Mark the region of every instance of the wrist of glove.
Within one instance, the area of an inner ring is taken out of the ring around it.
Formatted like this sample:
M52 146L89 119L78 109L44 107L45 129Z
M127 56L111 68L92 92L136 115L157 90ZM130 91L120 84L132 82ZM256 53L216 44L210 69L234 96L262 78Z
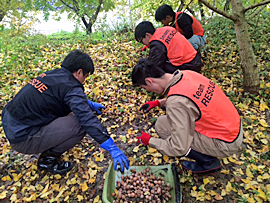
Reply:
M139 140L137 142L138 144L143 143L145 145L149 145L149 141L151 137L149 134L142 131L141 130L142 135L137 137L135 137Z
M142 49L141 47L141 51L147 51L145 50L149 47L145 45Z
M106 108L102 105L98 103L90 101L89 99L88 102L88 103L91 109L97 112L97 114L101 114L101 113L100 109L104 109Z
M159 100L154 100L156 101L149 101L142 105L140 109L141 110L143 110L145 112L149 112L149 110L157 106L160 106L160 104Z
M103 143L100 146L106 150L109 151L112 158L114 162L114 170L118 169L117 168L117 164L119 163L121 171L123 172L125 167L128 171L129 168L129 164L130 164L128 159L124 154L116 145L112 139L113 138L110 138Z

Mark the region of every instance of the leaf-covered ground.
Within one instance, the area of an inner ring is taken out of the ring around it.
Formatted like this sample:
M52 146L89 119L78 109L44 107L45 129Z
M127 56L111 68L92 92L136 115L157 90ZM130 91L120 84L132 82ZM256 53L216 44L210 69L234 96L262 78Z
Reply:
M138 109L145 101L157 99L158 95L133 87L130 78L131 71L139 58L147 56L147 52L140 52L140 45L134 41L132 33L118 34L104 42L93 43L89 40L79 40L75 43L63 42L40 45L33 43L26 43L18 49L0 54L0 78L1 94L0 110L32 78L47 70L60 67L60 63L71 50L77 48L84 49L93 59L96 69L95 73L86 80L85 87L86 93L91 100L102 103L106 108L99 118L119 147L129 158L132 165L161 165L173 162L177 163L182 190L183 202L270 202L270 174L269 129L270 119L269 108L270 66L269 62L270 48L264 43L270 41L269 30L269 17L260 18L250 31L260 71L261 86L259 95L255 95L244 93L242 87L242 71L240 65L240 59L234 32L233 25L221 19L209 22L205 26L207 32L208 42L202 53L204 65L203 74L217 83L224 91L234 104L243 120L244 134L243 148L242 152L221 160L223 168L221 172L205 176L194 176L181 170L181 162L184 158L180 159L163 156L154 149L136 145L135 138L141 129L148 131L152 136L157 136L153 127L151 126L158 116L165 113L164 109L157 108L144 115ZM109 164L111 160L108 152L102 150L99 146L90 136L86 136L77 146L62 156L64 160L73 160L76 164L72 171L63 176L41 172L37 170L37 155L23 155L12 150L0 127L0 202L102 202L101 198L105 175Z

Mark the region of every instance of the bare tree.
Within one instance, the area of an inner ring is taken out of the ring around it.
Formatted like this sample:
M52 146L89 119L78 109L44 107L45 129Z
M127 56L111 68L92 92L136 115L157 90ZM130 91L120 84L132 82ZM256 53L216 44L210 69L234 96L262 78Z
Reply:
M241 0L230 0L232 8L232 14L228 13L227 11L223 11L219 9L205 0L198 0L201 2L207 7L213 11L233 21L236 33L237 39L241 60L241 66L243 73L243 85L244 91L252 93L258 93L260 85L259 77L259 73L256 60L252 46L248 30L248 22L245 16L245 14L247 11L270 3L270 0L265 0L258 3L253 4L247 7L244 7Z
M88 34L92 33L92 28L93 24L96 20L101 8L103 1L104 0L99 0L98 5L96 8L95 13L90 16L89 17L89 13L84 12L80 6L78 1L74 0L73 1L73 3L71 4L66 3L66 1L62 0L59 1L63 2L61 3L71 10L73 10L76 14L76 15L80 17L82 21L85 26L87 33ZM88 23L87 21L88 18ZM90 7L89 9L91 9Z

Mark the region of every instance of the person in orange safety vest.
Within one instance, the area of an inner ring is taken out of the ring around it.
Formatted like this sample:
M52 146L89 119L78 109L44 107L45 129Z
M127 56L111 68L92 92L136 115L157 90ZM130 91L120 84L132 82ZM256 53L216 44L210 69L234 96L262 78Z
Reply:
M159 117L154 125L159 138L152 137L145 132L141 131L142 135L137 137L139 143L155 148L163 154L173 157L181 157L185 156L196 161L182 161L183 169L190 170L194 173L200 174L214 172L221 169L221 163L217 157L228 157L240 151L243 138L243 132L241 119L236 109L232 103L218 86L212 81L200 74L190 70L176 71L172 74L166 73L161 69L155 66L152 62L147 59L141 59L134 68L132 74L132 79L133 85L138 85L148 91L157 93L166 96L166 98L154 101L149 101L142 105L141 110L147 112L151 109L157 106L166 106L166 114Z
M178 69L183 70L192 70L200 73L202 64L200 56L184 36L179 33L176 29L169 26L167 26L155 29L152 23L148 21L143 21L136 26L135 31L135 39L139 42L149 47L150 49L149 55L149 59L160 68L168 73L172 73Z
M164 26L168 26L169 25L173 27L188 39L188 40L197 51L199 48L204 46L206 41L206 37L204 34L204 30L199 21L195 18L183 12L174 12L171 6L165 4L161 6L156 10L155 17L156 21L161 22Z

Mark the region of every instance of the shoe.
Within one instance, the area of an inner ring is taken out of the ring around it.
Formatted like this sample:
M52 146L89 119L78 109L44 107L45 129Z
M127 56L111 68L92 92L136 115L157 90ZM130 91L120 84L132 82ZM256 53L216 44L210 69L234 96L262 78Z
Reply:
M73 168L73 162L60 161L59 158L60 157L47 156L49 157L40 157L38 161L38 168L41 170L47 171L53 174L59 174L63 175L65 174Z
M183 168L187 170L191 170L193 174L206 174L215 172L221 170L221 164L218 158L202 154L192 149L191 150L190 152L187 156L187 157L195 160L197 162L187 161L183 161L182 164Z

